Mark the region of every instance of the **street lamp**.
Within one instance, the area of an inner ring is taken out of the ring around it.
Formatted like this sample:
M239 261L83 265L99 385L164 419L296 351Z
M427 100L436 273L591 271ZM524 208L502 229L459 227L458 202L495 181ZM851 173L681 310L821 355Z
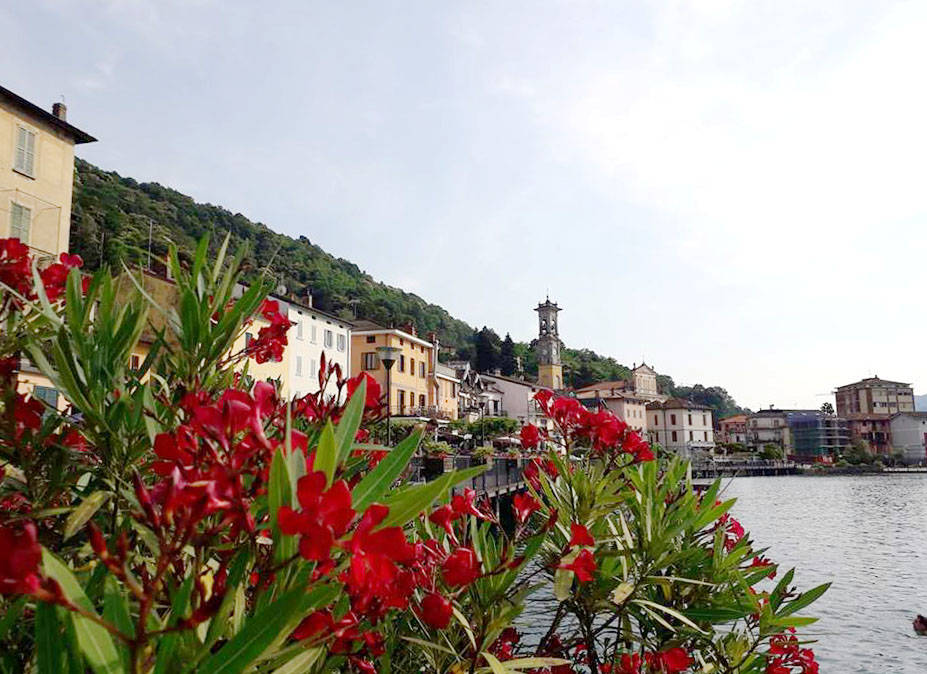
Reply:
M401 350L397 347L389 346L380 346L376 349L379 359L383 364L386 370L387 406L387 446L391 446L391 402L392 398L391 391L391 368L398 358L399 354Z
M484 413L487 403L486 401L480 401L479 405L480 413L480 420L481 442L481 446L485 446L485 432Z

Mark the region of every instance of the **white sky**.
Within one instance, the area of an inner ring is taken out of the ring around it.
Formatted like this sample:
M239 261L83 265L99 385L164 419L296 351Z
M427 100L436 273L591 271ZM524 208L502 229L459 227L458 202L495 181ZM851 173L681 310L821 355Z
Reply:
M1 5L3 85L44 106L65 95L71 121L101 139L78 154L106 169L171 186L202 201L215 202L290 235L302 235L382 279L442 305L459 318L528 341L536 332L535 304L547 291L562 306L561 335L569 346L589 347L629 364L644 357L679 383L722 384L742 405L819 406L833 387L873 374L913 382L919 392L927 380L920 339L927 322L915 289L924 287L927 150L927 4L839 0L632 2L257 2L197 0L32 0Z

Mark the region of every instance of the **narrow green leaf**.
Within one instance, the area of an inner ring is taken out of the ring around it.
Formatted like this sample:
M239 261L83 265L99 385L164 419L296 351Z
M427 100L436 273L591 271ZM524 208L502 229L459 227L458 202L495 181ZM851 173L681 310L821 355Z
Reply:
M6 637L12 627L16 624L24 609L28 598L26 596L22 596L7 604L6 610L2 618L0 618L0 642Z
M777 612L777 617L782 617L790 615L806 607L819 598L830 587L831 583L825 583L805 592L801 593L796 599L784 605L782 609Z
M63 652L60 646L61 637L57 610L55 606L42 602L37 602L35 612L35 651L38 674L59 674L62 670L62 657Z
M482 655L489 665L493 673L494 674L509 674L509 670L497 658L487 651L483 651Z
M402 473L419 444L422 432L418 430L403 440L383 458L377 466L366 475L355 487L352 494L352 503L355 510L361 512L369 505L382 497L398 476Z
M280 507L285 505L289 507L293 503L291 482L287 465L287 461L282 448L278 448L272 460L269 477L268 494L268 504L271 529L274 541L274 559L278 563L290 558L296 551L297 542L295 537L282 535L277 525L277 514Z
M203 664L199 670L200 674L230 674L242 672L256 661L264 651L281 633L284 627L303 602L305 590L299 589L288 593L252 616L235 636Z
M366 400L366 380L364 376L359 387L354 391L345 408L335 432L335 442L337 450L337 456L336 465L340 465L347 459L363 417Z
M104 599L103 618L113 625L121 632L131 637L135 635L135 627L132 621L126 596L116 578L108 574L104 582ZM123 665L128 671L129 665L129 650L120 640L116 645L123 660Z
M335 443L334 431L330 421L328 421L322 431L316 451L315 459L313 465L315 470L323 472L326 476L328 485L332 484L334 472L337 466L337 455Z
M81 502L70 515L67 519L63 533L64 540L68 539L80 530L106 502L110 496L109 492L103 491L95 491Z
M193 587L194 575L190 574L173 594L170 616L166 627L174 627L186 615ZM155 670L155 674L164 674L169 671L175 652L180 635L175 631L161 636L158 646Z
M78 614L71 614L78 644L88 663L97 674L112 674L123 671L122 664L110 633L101 626ZM75 577L64 563L43 547L43 566L46 574L58 582L64 594L70 601L89 612L94 613L94 608Z
M319 658L324 656L325 650L320 647L316 647L300 652L290 660L273 671L273 674L303 674L312 670L312 666Z

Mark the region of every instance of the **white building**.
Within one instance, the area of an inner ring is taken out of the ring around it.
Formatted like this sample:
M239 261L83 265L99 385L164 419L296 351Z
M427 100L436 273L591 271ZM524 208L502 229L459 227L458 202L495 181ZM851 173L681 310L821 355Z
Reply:
M918 464L927 462L927 412L900 412L892 415L890 420L891 436L891 445L894 450L904 452L904 462L908 464Z
M672 398L662 402L653 402L647 405L647 422L651 442L658 444L685 457L690 456L696 450L711 450L714 446L714 437L712 411L709 407L678 398Z
M304 303L273 296L280 304L281 312L286 311L286 315L293 324L288 333L289 376L286 389L290 396L300 397L319 390L318 375L323 352L327 363L337 363L341 366L342 377L347 378L350 374L351 323L345 320L312 307L311 295ZM329 383L325 393L334 394L336 390L334 376Z
M647 408L648 400L637 396L633 391L611 387L616 382L603 382L605 383L594 384L575 390L573 395L588 408L594 410L603 406L623 421L632 429L646 437L648 429L647 424Z
M497 374L481 373L480 376L483 382L491 385L502 392L502 415L516 419L523 424L529 423L546 426L546 419L541 412L534 398L538 391L546 388L538 384Z

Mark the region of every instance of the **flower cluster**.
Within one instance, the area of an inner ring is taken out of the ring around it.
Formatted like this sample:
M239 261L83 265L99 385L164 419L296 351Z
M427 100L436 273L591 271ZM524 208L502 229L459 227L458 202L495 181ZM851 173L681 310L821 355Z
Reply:
M547 389L539 391L534 397L541 411L552 421L567 447L572 447L575 443L587 444L595 455L613 460L618 455L630 455L635 462L651 461L654 457L649 445L638 433L629 428L627 424L605 408L595 412L585 408L579 400L570 397L556 396ZM550 439L548 433L529 424L522 432L522 445L529 448L537 446L540 441Z
M284 350L288 343L287 333L292 324L285 314L280 313L279 304L276 300L269 300L265 299L259 310L260 315L270 324L260 328L257 337L246 346L246 351L249 357L254 358L258 363L273 362L278 362L282 360Z
M678 674L687 670L692 664L692 657L682 647L675 647L659 652L651 652L642 654L636 653L628 653L622 654L616 666L605 664L599 667L602 674Z
M36 298L37 294L33 286L32 260L29 247L16 238L0 239L0 283L11 289L24 298L31 300ZM56 302L62 297L69 272L73 268L83 267L83 261L80 256L61 253L58 261L40 270L39 275L41 279L45 295L49 301ZM18 308L20 300L11 297Z
M818 674L819 666L811 649L801 648L799 641L794 634L794 628L789 628L786 633L774 636L770 642L765 674Z

